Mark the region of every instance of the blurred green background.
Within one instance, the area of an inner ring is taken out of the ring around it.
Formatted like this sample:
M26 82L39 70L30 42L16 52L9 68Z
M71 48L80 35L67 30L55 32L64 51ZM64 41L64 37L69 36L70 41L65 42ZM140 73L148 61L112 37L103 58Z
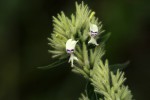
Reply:
M0 100L76 100L84 90L85 81L82 77L71 72L71 69L68 64L64 64L52 70L40 70L35 67L49 65L52 61L51 56L47 51L49 49L47 37L50 37L52 30L52 16L56 16L62 10L68 15L75 11L75 0L1 0L0 3ZM83 0L88 4L90 8L96 11L96 16L103 22L104 28L107 32L112 32L111 37L107 43L106 48L106 56L109 60L110 64L122 63L130 59L131 63L124 71L127 78L126 84L128 84L136 100L149 100L150 96L149 94L150 84L150 64L149 66L150 58L150 0ZM77 0L77 1L81 2L81 0Z

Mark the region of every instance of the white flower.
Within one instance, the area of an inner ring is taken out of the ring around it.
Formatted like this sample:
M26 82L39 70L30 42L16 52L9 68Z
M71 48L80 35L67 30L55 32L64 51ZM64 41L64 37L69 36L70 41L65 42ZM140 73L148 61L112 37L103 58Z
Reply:
M73 53L74 51L75 46L78 41L75 41L71 39L69 39L68 41L67 39L66 45L66 49L67 53Z
M90 24L90 35L94 37L95 36L98 34L98 29L97 25L93 24Z
M97 25L93 24L90 23L90 36L91 38L89 42L87 42L93 44L98 45L96 40L95 37L96 37L98 33L98 29Z
M75 57L73 53L75 48L76 44L78 41L77 41L70 39L68 41L67 39L66 46L66 51L69 55L70 53L70 57L68 62L71 62L71 66L73 67L73 60L78 60L77 57Z

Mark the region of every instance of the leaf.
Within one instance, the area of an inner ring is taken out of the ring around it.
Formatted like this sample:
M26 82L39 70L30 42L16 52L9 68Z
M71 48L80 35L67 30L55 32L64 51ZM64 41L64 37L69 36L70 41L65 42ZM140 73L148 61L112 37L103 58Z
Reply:
M110 65L109 67L111 71L113 71L115 74L119 68L120 71L124 69L129 65L130 61L126 61L125 63L119 64Z
M110 32L109 32L105 34L100 37L102 38L99 40L105 44L108 40L111 34Z
M57 61L56 61L50 64L45 66L37 67L39 69L51 69L56 67L62 64L67 62L67 60L59 60Z

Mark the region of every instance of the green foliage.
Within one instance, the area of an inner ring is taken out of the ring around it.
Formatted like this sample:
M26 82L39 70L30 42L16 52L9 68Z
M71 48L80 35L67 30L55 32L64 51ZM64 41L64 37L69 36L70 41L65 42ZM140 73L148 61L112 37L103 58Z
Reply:
M106 60L104 65L102 61L100 61L100 63L95 66L94 67L92 71L91 72L91 82L93 83L91 83L94 87L94 91L99 94L105 96L101 99L104 100L132 100L132 96L130 91L127 86L123 86L125 85L123 84L126 79L125 77L124 79L124 73L123 73L118 70L117 69L117 73L115 74L111 71L109 71L109 68L108 61Z
M85 91L86 89L86 94L81 94L81 96L78 100L132 100L132 96L130 91L127 86L123 84L125 80L124 75L125 74L121 72L117 69L122 69L128 63L126 63L122 65L119 64L111 66L108 65L108 61L106 59L105 64L103 64L102 57L103 57L105 53L104 46L110 35L110 33L101 34L105 31L102 28L102 23L94 16L95 12L91 11L83 2L80 4L76 3L76 13L70 15L72 16L68 17L67 17L64 12L62 12L55 17L53 15L53 24L54 28L50 38L48 38L51 49L48 52L52 54L52 58L56 58L56 62L47 67L55 67L61 64L62 63L66 62L66 59L69 59L69 54L66 53L66 45L65 45L68 39L72 39L78 41L75 48L74 54L78 59L74 64L72 71L85 77L88 82ZM88 41L90 38L89 32L90 30L90 23L97 25L98 29L98 34L95 38L99 45L98 46L90 45L89 46Z
M81 98L80 96L79 100L90 100L87 95L81 94Z

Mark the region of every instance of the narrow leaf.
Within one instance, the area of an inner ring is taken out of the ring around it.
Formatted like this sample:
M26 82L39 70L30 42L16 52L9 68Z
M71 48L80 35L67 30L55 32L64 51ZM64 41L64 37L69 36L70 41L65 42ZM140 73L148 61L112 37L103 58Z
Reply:
M67 60L59 60L57 61L56 61L50 64L45 66L37 67L39 69L51 69L56 67L62 64L67 62Z
M127 67L130 63L130 61L126 61L125 63L119 64L110 65L109 67L111 71L113 71L115 74L119 68L120 71Z

